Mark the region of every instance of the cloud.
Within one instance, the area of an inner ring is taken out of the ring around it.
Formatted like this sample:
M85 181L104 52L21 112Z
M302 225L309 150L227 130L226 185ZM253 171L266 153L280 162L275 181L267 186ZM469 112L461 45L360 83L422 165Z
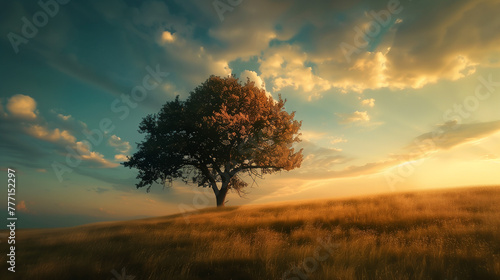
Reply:
M249 79L250 81L255 83L255 86L261 89L265 90L267 96L272 98L272 94L267 90L266 89L266 85L264 80L254 71L248 70L244 70L240 75L240 81L244 83Z
M128 160L127 156L122 154L117 154L119 155L115 155L115 161L120 162L124 162Z
M339 113L335 114L340 118L339 124L343 124L360 123L365 123L370 121L370 117L366 111L356 111L352 113Z
M232 71L227 60L217 58L209 52L201 45L188 39L183 39L179 38L175 42L164 46L164 55L169 59L165 64L170 66L175 65L175 71L174 75L180 79L177 83L185 85L188 87L194 87L205 81L210 75L222 76L222 77L231 75Z
M367 106L373 108L375 105L375 99L371 98L369 99L365 99L361 100L361 104L364 106Z
M316 174L323 172L329 172L335 167L346 163L352 159L347 157L338 149L321 147L308 140L304 140L299 143L295 145L297 149L303 149L303 153L304 157L302 167L296 171L302 175L310 174L308 173L313 172Z
M85 161L93 163L97 163L98 168L99 167L106 168L113 168L119 166L119 164L112 162L108 160L101 154L99 152L91 151L90 148L89 142L85 141L86 142L80 141L82 142L76 142L75 149L78 153L81 159Z
M64 144L70 144L76 142L76 137L72 135L69 131L64 130L62 131L57 128L50 131L47 127L40 125L32 125L25 128L26 132L30 135L36 138L47 141L52 142L61 142Z
M265 90L265 83L262 79L262 78L258 76L258 75L255 71L245 70L239 75L240 79L242 82L246 82L248 78L251 82L254 82L256 87L260 88Z
M286 46L271 48L265 51L261 59L260 71L262 72L262 77L273 81L273 91L279 91L287 87L291 87L296 90L300 90L306 93L311 97L318 96L317 92L322 92L331 88L331 83L314 74L312 67L306 65L308 58L306 53L302 52L299 48L288 45L284 45Z
M491 21L488 27L500 27L500 22L494 15L493 10L498 9L499 4L494 1L480 1L476 2L464 1L455 3L451 7L442 3L434 3L433 13L429 13L427 5L418 5L412 11L405 10L405 16L413 16L412 20L406 20L401 23L397 33L386 55L386 70L384 74L389 85L394 88L420 88L430 83L435 83L443 79L456 80L465 77L474 73L478 64L491 64L487 61L495 52L494 42L499 43L500 37L496 35L485 36L479 35L488 33L483 27L483 21L487 18ZM420 42L430 42L428 45ZM458 32L463 35L457 37ZM428 31L432 26L432 32Z
M429 156L441 150L448 150L464 144L476 143L500 131L500 121L485 122L481 123L460 124L455 121L451 121L446 123L438 125L436 129L430 132L425 133L415 138L413 142L406 147L404 153L396 156L396 157L406 159L404 158L418 159Z
M168 70L175 67L176 86L189 91L212 74L219 75L231 75L230 63L237 60L246 61L250 58L257 58L260 64L259 73L273 92L288 88L303 92L310 98L319 97L325 92L334 89L346 92L361 92L368 89L391 88L417 88L446 79L457 80L472 74L480 66L500 66L500 57L498 53L500 21L496 13L500 6L497 0L455 1L452 6L446 2L434 1L402 3L402 12L391 16L389 23L373 36L367 36L369 44L350 56L349 62L339 45L344 42L354 45L357 28L366 28L375 22L369 12L387 9L387 0L338 2L340 1L319 1L314 5L298 1L273 1L255 0L251 4L243 3L225 14L225 22L221 24L211 2L199 1L195 3L150 1L136 5L120 0L114 0L109 2L91 1L87 4L113 28L126 31L109 47L117 49L116 56L126 57L130 69L143 69L147 64L158 63ZM60 51L66 44L60 38L55 49L50 44L49 36L40 34L40 45L28 44L48 63L62 72L75 77L118 96L124 92L130 91L126 81L141 79L144 73L138 71L130 77L120 69L109 69L105 71L91 63L87 64L72 55L61 56ZM67 16L61 31L48 33L76 36L87 35L84 28L71 35L78 18ZM20 16L15 16L11 24L16 26ZM71 36L51 36L66 38Z
M7 149L6 155L13 157L12 161L21 159L24 166L28 166L40 170L45 170L47 164L40 166L37 160L26 162L25 158L32 157L38 158L55 154L65 156L72 151L76 152L72 155L84 162L86 167L111 168L119 166L117 163L107 160L102 153L91 151L86 140L78 141L75 133L82 133L75 127L68 126L68 129L52 128L38 112L35 115L36 105L35 100L29 96L22 95L15 95L9 99L10 109L11 114L19 116L21 118L5 118L1 124L1 130L8 133L1 135L2 141L2 146ZM130 145L126 141L117 147L123 150L129 149ZM30 122L25 122L26 118L30 118ZM43 140L33 142L31 139Z
M163 42L170 43L175 41L175 37L174 36L171 32L167 31L164 31L162 34L162 38L161 38Z
M246 34L246 40L252 39L253 53L242 48L236 48L233 52L241 51L239 57L258 56L262 62L260 70L263 78L272 80L274 92L286 87L302 91L311 96L311 93L318 95L334 87L344 92L352 91L362 92L368 89L391 88L395 89L418 88L444 80L456 80L473 74L479 65L492 66L500 64L497 47L500 42L500 34L494 31L500 29L500 20L495 13L500 7L498 1L491 0L455 2L452 6L442 2L410 3L401 4L402 12L391 15L391 19L386 26L382 26L376 35L363 37L368 41L367 47L356 47L358 52L351 54L349 61L339 45L344 42L354 45L357 28L364 30L375 23L369 12L386 9L387 1L361 1L363 8L355 8L353 3L343 5L324 2L313 6L294 1L279 4L273 12L274 18L265 17L258 24L242 27L237 22L218 28L217 36L230 46L236 46L243 40L234 34ZM243 9L237 9L236 13L244 17L252 13ZM267 37L259 37L263 29L274 35ZM335 6L333 10L337 11L338 17L331 15L329 6ZM265 3L257 1L254 7L260 7ZM273 40L278 42L275 44L265 44ZM273 30L267 26L280 26ZM431 5L433 13L428 13Z
M494 154L485 154L480 157L479 156L479 160L484 161L490 161L498 163L500 163L500 157Z
M375 162L370 162L360 165L346 165L350 162L354 160L354 158L347 156L342 150L331 148L325 148L308 141L303 141L297 145L297 148L303 148L304 157L301 168L290 173L286 178L294 178L304 180L312 179L316 180L353 177L368 175L382 172L398 163L398 160L393 158L386 159Z
M370 46L363 48L358 48L359 52L349 56L350 61L342 54L335 50L327 55L326 49L310 54L312 61L316 62L329 57L331 57L318 66L318 75L331 81L336 80L335 85L346 90L360 91L387 87L396 89L417 88L444 80L457 80L475 73L477 65L493 66L494 57L498 58L497 47L500 42L500 36L492 30L500 28L500 21L493 11L498 10L500 5L496 0L454 2L452 6L441 2L404 5L402 13L397 15L398 20L385 31L381 30L375 38L367 37ZM318 31L317 45L328 46L332 44L339 46L340 41L353 44L356 27L362 28L373 19L361 14L358 19L346 22L345 31L338 31L335 37L318 37L327 30ZM429 5L433 7L429 14ZM486 29L484 22L489 22Z
M423 161L432 157L439 152L453 149L463 145L478 143L499 132L500 132L500 121L487 122L481 123L459 124L455 121L451 121L437 126L435 130L422 134L414 139L411 143L403 148L400 152L389 155L385 161L393 165L387 169L395 167L404 166L410 164L414 169L414 165L418 165Z
M296 176L297 179L328 179L354 177L374 174L384 172L399 165L420 160L425 160L440 151L452 149L462 145L477 143L499 132L500 132L500 121L495 121L491 122L466 124L458 124L455 122L450 122L440 125L434 130L415 137L411 143L403 148L397 153L390 154L386 157L379 160L358 165L351 165L347 166L345 165L354 159L347 156L341 150L324 148L305 140L298 144L296 148L303 148L304 159L301 168L288 175L289 178ZM489 155L484 160L490 160L496 157Z
M37 117L36 108L36 103L34 99L26 95L18 94L13 96L8 100L7 107L8 110L13 116L25 119L34 119Z
M485 66L494 66L500 63L492 60L497 52L500 39L499 33L494 31L500 29L500 20L497 15L500 3L493 0L483 0L481 1L461 1L448 5L443 2L437 2L433 3L434 8L430 11L426 5L417 6L411 12L414 17L410 20L405 20L401 26L390 52L387 54L388 62L388 74L391 83L399 84L399 87L408 86L417 88L429 83L433 83L443 79L456 80L474 73L479 63Z
M204 32L211 32L198 21L203 19L194 5L190 5L187 11L181 14L171 12L166 3L159 1L147 1L138 6L134 5L129 6L125 1L117 0L122 9L111 19L119 30L126 28L129 32L130 40L140 40L150 49L144 50L141 45L142 50L148 52L149 60L164 66L167 71L172 68L172 78L176 80L176 86L180 88L186 88L190 90L206 80L210 75L227 76L232 73L227 57L223 57L215 54L207 47L207 43L195 37L195 30L204 30ZM108 11L114 9L113 5L98 3L97 6L106 6L100 9L105 17L109 17ZM190 20L185 16L192 12L194 18ZM161 48L151 45L151 41L156 42ZM142 61L144 57L137 57L137 61Z
M56 115L62 120L66 121L70 119L72 116L70 115L64 116L66 115L60 114Z
M243 3L237 7L231 12L225 14L224 25L218 22L209 28L208 34L217 41L217 44L210 48L217 56L229 61L241 58L246 60L251 57L260 55L262 50L266 49L272 40L280 37L279 32L276 28L276 22L289 8L291 4L281 1L267 1L257 0L250 3ZM204 3L200 0L197 5L199 5L206 9L214 19L218 20L217 14L214 10L211 1ZM224 45L224 48L217 47L217 45Z
M326 133L327 132L320 132L308 130L301 130L301 139L306 141L313 142L321 139L325 137Z
M344 143L348 141L344 138L340 136L332 136L334 137L329 137L330 143L330 144L334 145L340 143Z
M32 142L33 137L27 133L27 128L28 124L25 123L23 119L9 118L1 118L0 123L0 147L4 160L14 163L14 161L19 161L24 167L28 164L35 168L39 168L46 167L40 165L41 159L51 154L47 148L36 145ZM31 160L27 162L25 158L30 158ZM39 143L43 141L35 141Z
M179 89L174 83L170 82L165 82L163 86L162 87L162 91L168 96L173 97L178 96L181 98L179 99L184 99L187 98L188 94L188 93Z
M117 151L124 154L128 153L130 151L131 147L130 143L126 141L124 141L119 137L115 135L113 135L109 138L108 143L110 146L115 148L116 150Z

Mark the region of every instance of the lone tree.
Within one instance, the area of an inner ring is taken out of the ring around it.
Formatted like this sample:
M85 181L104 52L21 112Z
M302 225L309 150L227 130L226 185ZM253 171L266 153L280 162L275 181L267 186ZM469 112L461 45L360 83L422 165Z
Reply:
M167 181L171 184L174 179L181 179L186 183L197 183L199 187L211 187L216 197L216 206L224 206L226 195L230 189L241 195L247 185L240 176L247 173L252 179L283 170L287 171L299 167L302 161L302 150L296 152L292 147L292 143L300 141L298 132L302 123L294 120L294 112L290 114L285 111L284 107L286 100L275 101L249 80L243 86L233 75L225 78L212 76L190 93L187 101L180 101L178 95L175 100L166 103L159 113L146 116L139 126L139 132L146 135L145 140L137 145L139 150L122 165L126 167L139 169L137 189L146 186L148 192L154 182L165 185Z

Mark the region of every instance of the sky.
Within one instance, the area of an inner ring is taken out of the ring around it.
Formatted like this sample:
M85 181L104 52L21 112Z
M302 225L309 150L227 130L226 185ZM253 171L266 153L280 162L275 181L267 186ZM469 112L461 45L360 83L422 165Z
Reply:
M138 125L146 115L158 112L163 104L179 96L181 100L211 75L224 76L234 74L245 82L248 77L275 98L280 95L287 100L286 109L302 121L301 141L296 148L303 148L304 159L301 168L268 176L250 185L244 198L229 192L226 206L354 196L401 191L500 184L500 16L500 2L493 0L414 1L408 0L345 1L221 0L209 1L43 0L38 1L10 1L0 10L0 56L2 64L0 90L0 171L7 182L7 168L16 170L16 204L19 227L50 227L71 226L98 221L123 220L179 213L216 205L213 191L177 182L171 187L153 186L150 193L135 187L137 171L119 165L137 150L136 145L144 136L138 133ZM8 196L5 187L0 196ZM6 210L6 198L0 204Z

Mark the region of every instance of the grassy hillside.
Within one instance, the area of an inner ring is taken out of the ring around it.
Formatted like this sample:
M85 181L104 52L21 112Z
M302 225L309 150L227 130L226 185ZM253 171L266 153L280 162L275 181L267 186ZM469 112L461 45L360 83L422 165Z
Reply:
M103 223L63 229L17 230L16 277L6 271L6 243L0 244L1 279L176 279L283 279L312 279L500 279L500 187L490 187L387 195L344 200L332 200L271 206L227 207L223 209L209 209L192 214L186 218L180 215L124 222Z

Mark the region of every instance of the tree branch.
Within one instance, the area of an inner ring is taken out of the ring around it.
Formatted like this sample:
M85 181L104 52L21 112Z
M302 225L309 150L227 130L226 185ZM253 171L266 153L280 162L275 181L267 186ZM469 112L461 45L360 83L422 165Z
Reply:
M241 166L230 171L230 175L233 176L237 173L241 171L248 170L257 169L261 168L262 169L281 169L285 167L271 166L267 166L257 165L255 166Z
M200 163L199 168L207 179L210 181L210 184L216 196L217 196L220 190L219 189L217 186L216 180L215 179L210 173L207 166L203 164L201 164Z

